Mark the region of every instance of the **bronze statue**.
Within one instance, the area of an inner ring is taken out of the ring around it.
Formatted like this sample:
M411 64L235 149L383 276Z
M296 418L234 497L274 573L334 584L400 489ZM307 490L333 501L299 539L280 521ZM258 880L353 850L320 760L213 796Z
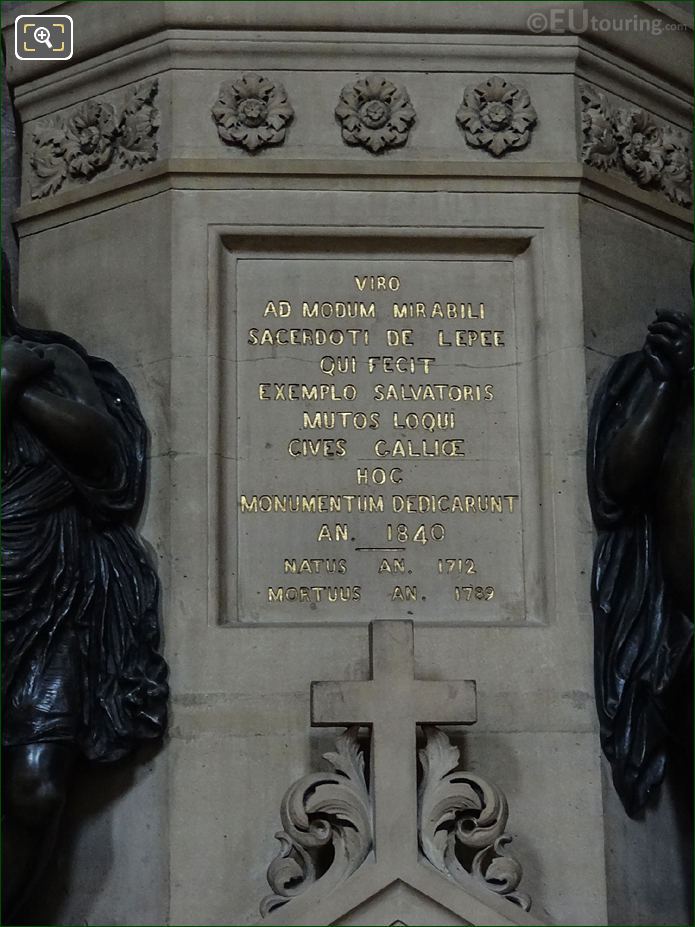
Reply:
M638 814L662 782L668 761L692 762L692 652L693 552L692 419L693 321L682 313L661 311L651 325L642 351L620 357L609 371L596 396L590 420L588 455L589 496L598 537L591 583L595 631L595 686L603 749L612 766L613 782L629 816Z
M168 692L166 664L159 652L158 579L135 528L145 493L147 431L135 397L125 378L107 361L88 355L79 343L61 333L28 329L19 323L12 309L9 268L3 253L2 336L3 464L2 529L3 738L4 924L22 907L54 850L58 826L77 757L101 764L124 758L141 741L161 737L165 729Z

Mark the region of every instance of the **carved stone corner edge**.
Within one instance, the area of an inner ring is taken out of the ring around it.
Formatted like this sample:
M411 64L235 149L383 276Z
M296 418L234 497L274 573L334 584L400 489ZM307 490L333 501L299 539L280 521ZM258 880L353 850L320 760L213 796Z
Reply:
M684 132L674 126L654 117L645 110L628 106L621 106L591 85L583 84L580 88L582 143L582 162L592 167L621 175L645 190L657 192L679 205L689 209L692 205L692 151Z
M120 169L132 169L157 159L160 113L156 103L159 87L158 78L152 78L132 85L123 91L88 100L61 114L39 122L32 127L28 147L29 189L32 200L56 193L65 185L76 185L90 181L100 175Z

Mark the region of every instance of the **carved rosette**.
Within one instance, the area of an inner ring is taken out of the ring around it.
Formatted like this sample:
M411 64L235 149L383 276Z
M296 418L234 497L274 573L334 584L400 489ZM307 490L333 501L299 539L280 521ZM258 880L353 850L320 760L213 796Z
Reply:
M508 814L507 800L500 789L471 773L457 770L460 754L444 732L433 726L423 726L427 744L418 754L423 773L418 795L418 828L420 849L431 865L464 888L471 877L483 887L502 896L528 912L532 903L529 895L516 891L522 876L521 864L504 848L513 840L505 831Z
M585 85L581 90L583 143L581 156L585 164L604 170L611 168L620 171L644 189L659 190L676 203L688 207L692 205L692 154L685 135L674 127L662 124L645 111L611 106L603 94Z
M30 174L30 190L32 198L40 198L56 192L68 178L78 182L88 181L112 167L133 167L156 159L159 112L154 103L158 90L158 81L154 79L129 88L121 107L108 100L88 100L66 114L37 125L32 132L29 157Z
M240 79L223 83L220 88L218 100L212 108L212 117L221 140L227 144L240 146L253 153L268 145L278 145L284 141L287 127L294 117L294 111L288 100L287 94L283 86L255 73L245 73Z
M407 90L382 77L372 75L344 87L341 91L335 114L340 124L343 140L350 145L359 145L374 153L379 153L405 144L416 117Z
M372 808L364 773L364 757L357 741L357 727L348 730L336 740L336 752L326 753L323 758L333 767L330 772L310 774L297 781L286 793L281 804L281 818L283 830L275 834L282 847L268 868L267 877L272 892L261 901L260 910L263 917L319 881L326 892L330 891L357 870L370 853L373 843Z
M497 75L474 87L465 87L463 101L456 115L456 120L463 130L468 145L475 148L483 148L496 157L500 157L510 150L521 149L528 144L533 128L537 121L537 115L527 90L512 84Z

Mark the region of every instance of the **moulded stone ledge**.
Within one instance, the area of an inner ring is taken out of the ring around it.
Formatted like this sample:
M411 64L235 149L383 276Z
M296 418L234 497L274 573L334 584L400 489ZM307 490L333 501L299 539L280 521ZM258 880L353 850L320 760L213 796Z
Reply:
M692 17L672 3L626 2L618 10L615 2L560 2L551 4L555 19L550 23L548 3L511 3L499 0L483 3L453 3L442 0L411 2L407 4L363 4L357 18L354 3L343 0L325 4L287 0L264 5L248 0L226 4L212 0L191 3L174 0L135 6L112 0L101 0L98 19L89 14L90 3L69 4L78 36L73 62L84 60L137 38L173 28L188 28L295 31L310 30L317 33L350 31L380 33L509 33L536 41L546 35L583 35L587 41L634 60L651 72L687 90L683 83L692 72ZM20 84L54 70L50 62L9 60L8 74L11 84ZM31 2L3 18L3 29L8 48L13 37L13 19L17 12L47 12L63 5L59 3ZM617 16L634 23L633 28L606 30L601 23ZM546 21L529 18L540 13L546 16ZM645 28L655 21L660 27ZM652 41L644 43L645 32Z

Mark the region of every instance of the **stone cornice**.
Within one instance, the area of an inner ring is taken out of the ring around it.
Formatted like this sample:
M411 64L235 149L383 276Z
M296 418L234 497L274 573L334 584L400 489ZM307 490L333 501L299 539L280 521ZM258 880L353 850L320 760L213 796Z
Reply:
M570 74L575 73L683 127L688 129L692 116L692 94L676 89L634 63L626 62L578 36L446 35L429 36L426 42L407 34L362 37L356 50L355 36L338 33L318 37L311 33L266 33L252 37L209 30L172 30L144 37L65 70L41 77L15 88L15 102L25 123L87 98L168 70L219 70L227 72L260 67L265 55L274 69L298 71L335 70L372 70L375 60L391 72L422 70L437 72ZM88 81L90 94L83 89Z
M208 0L192 3L173 0L137 5L110 0L99 0L97 16L92 15L95 2L29 3L2 15L6 47L11 48L14 16L19 12L67 11L74 19L76 37L74 58L67 65L41 61L19 61L8 55L7 70L9 83L18 86L63 68L67 70L84 61L144 37L172 29L212 29L251 33L280 30L286 35L308 30L318 37L328 33L355 34L359 43L364 34L388 36L399 33L442 34L455 38L482 35L497 37L504 35L532 41L538 38L529 27L529 18L533 13L547 15L551 10L561 17L551 34L541 29L541 39L577 35L571 24L580 24L582 40L636 64L685 93L692 87L692 23L682 9L670 3L621 2L589 2L527 3L490 0L484 4L419 0L406 3L372 3L364 6L365 15L356 15L355 3L336 0L330 3L298 2L283 0L261 3L245 0L232 3ZM634 25L622 30L600 28L601 20L628 20ZM649 28L650 21L662 24L658 33ZM593 17L584 28L583 16Z

